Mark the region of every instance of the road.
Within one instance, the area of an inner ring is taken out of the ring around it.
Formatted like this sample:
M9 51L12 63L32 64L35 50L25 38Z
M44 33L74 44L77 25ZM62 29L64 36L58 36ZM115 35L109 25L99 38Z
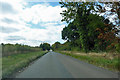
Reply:
M50 52L46 54L37 60L31 65L22 72L16 75L16 78L118 78L118 77L117 73L101 68L95 66L91 64L86 63L76 59L69 56L68 56L61 54L53 52Z

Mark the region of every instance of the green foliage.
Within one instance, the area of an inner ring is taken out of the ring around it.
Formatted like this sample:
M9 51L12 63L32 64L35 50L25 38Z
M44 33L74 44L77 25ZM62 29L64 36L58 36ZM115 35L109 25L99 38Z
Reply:
M94 6L94 4L97 4L92 2L91 3L86 2L85 4L84 2L59 2L61 4L61 8L63 8L64 7L67 8L67 10L65 10L61 14L63 16L63 19L61 21L66 21L68 23L71 22L72 19L76 19L77 16L79 15L83 15L86 14L89 15L91 9L94 9L93 5ZM85 11L85 12L84 12ZM80 13L80 14L79 13ZM82 13L82 14L81 14Z
M72 47L70 42L66 41L68 42L65 42L64 45L63 43L59 49L60 50L71 50Z
M89 3L85 2L86 3L82 2L78 3L79 2L60 2L61 6L61 7L65 7L67 9L65 10L61 13L61 14L63 18L61 21L65 21L69 24L63 29L62 34L62 39L66 40L70 43L71 47L70 50L75 50L73 49L80 50L81 50L87 53L87 52L92 51L105 51L107 47L107 46L111 44L110 41L105 40L104 37L105 39L108 35L110 38L109 34L113 29L112 27L113 25L109 20L104 17L100 16L96 14L95 13L96 12L95 8L96 8L100 9L101 8L96 6L100 6L99 3L93 3L87 2ZM104 36L104 34L106 34L107 32L108 34ZM94 15L92 12L94 11ZM115 34L112 35L115 36ZM103 38L100 38L101 37Z
M116 49L117 52L120 53L120 43L115 45Z
M41 51L41 48L37 47L31 47L27 45L15 44L3 44L2 42L1 46L2 44L2 56L9 56L7 55L17 54L29 52Z
M62 39L67 40L70 42L71 42L72 46L75 47L77 46L78 48L82 48L83 51L88 52L88 51L93 49L97 47L97 48L100 46L97 46L99 41L97 37L99 34L96 30L98 28L102 28L106 27L104 25L104 18L94 14L88 14L90 15L85 14L87 15L83 15L79 17L72 22L69 23L68 26L63 29L62 34ZM97 43L94 42L96 41Z
M60 49L61 45L61 43L59 42L55 42L52 46L53 51L54 50L56 50Z
M67 28L65 27L62 32L62 35L63 39L68 39L71 43L75 44L75 42L76 40L79 41L79 42L80 43L75 45L79 45L79 47L82 47L84 51L88 52L88 46L89 48L88 43L88 35L87 37L88 33L87 34L88 30L87 28L88 22L88 17L90 13L90 7L88 10L86 4L84 3L73 3L75 2L71 3L66 3L62 2L59 4L62 4L62 7L66 7L68 9L62 12L64 13L60 13L63 15L64 19L62 21L70 22L68 21L72 20L73 20L73 21L69 23L67 27L69 28ZM73 14L75 15L72 15Z
M63 31L62 31L62 39L64 39L64 40L68 40L69 42L73 42L73 44L75 46L78 45L76 42L77 42L76 40L79 38L79 33L78 33L78 29L77 26L74 25L74 22L69 23L67 27L63 28ZM76 43L76 44L75 43Z
M40 49L41 47L44 51L47 50L49 51L51 48L50 44L48 43L42 43L44 44L40 44Z

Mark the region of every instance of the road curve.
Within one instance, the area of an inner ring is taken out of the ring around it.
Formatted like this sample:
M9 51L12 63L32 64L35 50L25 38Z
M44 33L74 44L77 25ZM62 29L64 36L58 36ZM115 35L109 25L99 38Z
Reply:
M69 56L68 56L61 54L53 52L50 52L46 54L33 63L32 65L27 68L22 72L16 75L16 78L118 78L118 74L114 72L109 71L105 69L97 67L91 64L86 63L82 61L76 59Z

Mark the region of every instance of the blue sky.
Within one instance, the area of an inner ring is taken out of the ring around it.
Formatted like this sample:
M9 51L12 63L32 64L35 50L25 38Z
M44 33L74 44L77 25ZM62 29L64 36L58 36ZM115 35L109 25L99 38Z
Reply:
M47 42L51 44L52 44L57 41L64 43L65 41L61 39L61 32L63 28L64 28L66 24L65 22L61 22L62 16L60 14L64 9L59 6L61 5L57 2L25 2L25 0L11 0L13 1L8 0L4 0L0 2L1 5L2 3L2 6L0 6L1 10L0 15L0 23L1 21L0 30L0 34L3 36L0 36L1 40L0 39L0 43L9 43L13 44L17 43L22 44L33 46L38 46L41 44L39 43Z
M26 7L30 7L34 5L40 4L44 4L45 2L28 2L29 5ZM47 3L54 7L60 5L59 2L46 2Z

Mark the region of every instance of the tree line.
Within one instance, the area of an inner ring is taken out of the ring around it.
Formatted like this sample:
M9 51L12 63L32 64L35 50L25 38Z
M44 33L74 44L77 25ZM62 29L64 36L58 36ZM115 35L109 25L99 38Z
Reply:
M44 43L40 44L40 46L31 47L31 46L19 44L18 43L14 44L8 44L10 43L6 44L1 43L2 49L2 56L9 56L13 54L19 54L31 52L42 51L48 50L49 52L50 48L51 48L49 43Z
M118 34L120 33L120 3L118 2L109 3L109 2L104 3L94 2L60 2L61 6L61 8L67 8L61 14L63 18L61 21L65 21L68 25L63 28L62 33L62 39L67 41L63 44L61 44L58 42L54 43L52 46L54 50L77 50L86 52L86 53L90 51L97 51L95 52L105 51L120 52L120 38ZM111 18L109 17L114 15L115 17L111 19L115 22L111 22L109 18ZM108 7L109 9L109 10L105 8ZM100 15L103 14L105 15Z

